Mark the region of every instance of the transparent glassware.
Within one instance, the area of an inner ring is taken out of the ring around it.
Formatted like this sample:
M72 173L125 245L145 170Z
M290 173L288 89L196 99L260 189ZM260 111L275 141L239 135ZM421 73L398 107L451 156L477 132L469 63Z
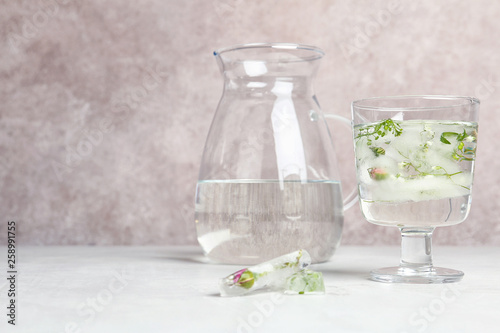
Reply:
M195 218L198 240L208 258L215 262L241 264L255 264L300 249L306 249L311 255L313 262L327 261L339 245L343 226L343 204L336 158L333 144L324 118L314 93L312 82L324 53L316 47L296 44L274 43L270 44L245 44L217 50L214 54L224 79L224 89L207 137L200 168L195 201Z
M449 96L396 96L360 100L352 103L353 130L358 184L359 200L364 217L370 222L378 225L399 227L402 235L400 266L378 269L371 272L371 279L383 282L426 283L443 283L460 281L464 275L461 271L433 266L431 242L432 234L436 227L453 225L463 222L469 215L477 138L479 102L476 98Z

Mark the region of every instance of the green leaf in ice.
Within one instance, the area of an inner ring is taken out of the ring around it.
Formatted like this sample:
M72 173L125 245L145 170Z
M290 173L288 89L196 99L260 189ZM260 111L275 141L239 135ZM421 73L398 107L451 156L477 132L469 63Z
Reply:
M462 141L468 136L465 130L465 128L463 132L464 133L457 135L457 141L461 142Z
M380 156L381 155L385 155L385 150L383 148L379 147L370 147L371 151L372 150L376 157Z
M384 137L389 133L391 133L396 137L402 135L402 129L399 123L391 119L387 119L382 121L369 125L361 127L357 135L354 139L358 140L363 137L367 137L367 145L371 145L373 140L377 140Z
M451 144L451 143L447 138L457 137L458 135L458 133L450 132L443 132L440 137L440 141L445 144Z
M453 159L459 162L463 160L468 161L473 161L475 157L475 144L473 148L465 143L476 142L476 133L468 134L465 129L462 133L450 132L443 132L440 137L440 141L445 144L451 144L450 139L454 138L457 142L457 146L455 150L452 155Z
M296 256L295 261L286 262L279 265L274 268L276 269L282 269L296 267L300 264L300 260L303 255L303 254L302 250L299 250L298 253L297 258Z
M468 135L464 129L463 133L460 134L455 132L444 132L441 134L440 141L446 144L451 144L451 142L446 138L456 138L456 141L461 142L465 139Z

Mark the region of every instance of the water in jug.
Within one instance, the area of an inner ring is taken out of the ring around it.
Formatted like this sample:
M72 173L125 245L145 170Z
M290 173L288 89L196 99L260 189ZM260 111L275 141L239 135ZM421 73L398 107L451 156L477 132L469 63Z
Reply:
M339 245L342 233L344 208L335 151L325 119L315 96L312 83L324 53L317 47L284 43L239 45L214 51L218 64L224 78L223 92L207 137L200 168L195 201L195 218L198 240L208 258L215 262L239 264L255 264L300 249L307 249L315 263L328 260Z

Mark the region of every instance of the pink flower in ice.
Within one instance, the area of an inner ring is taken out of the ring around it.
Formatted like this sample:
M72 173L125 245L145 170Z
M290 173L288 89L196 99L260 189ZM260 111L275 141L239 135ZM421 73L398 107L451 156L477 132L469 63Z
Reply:
M252 272L245 268L234 273L233 274L233 283L237 285L241 286L247 289L251 288L253 286L254 282L254 276Z
M388 173L384 170L380 168L369 168L368 171L370 175L371 178L375 180L382 180L388 177Z

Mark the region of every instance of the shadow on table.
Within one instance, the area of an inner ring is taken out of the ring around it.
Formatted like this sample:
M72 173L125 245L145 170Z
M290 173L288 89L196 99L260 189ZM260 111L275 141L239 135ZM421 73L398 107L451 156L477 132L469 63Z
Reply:
M168 260L185 262L186 263L209 264L210 262L202 253L201 249L194 248L192 249L187 249L173 250L171 249L160 252L156 257L156 258Z
M353 279L367 281L365 280L369 280L369 272L364 268L354 269L350 269L328 268L317 267L312 269L320 271L323 275L325 279L335 278L339 278L339 277L343 279L348 278L351 280Z

